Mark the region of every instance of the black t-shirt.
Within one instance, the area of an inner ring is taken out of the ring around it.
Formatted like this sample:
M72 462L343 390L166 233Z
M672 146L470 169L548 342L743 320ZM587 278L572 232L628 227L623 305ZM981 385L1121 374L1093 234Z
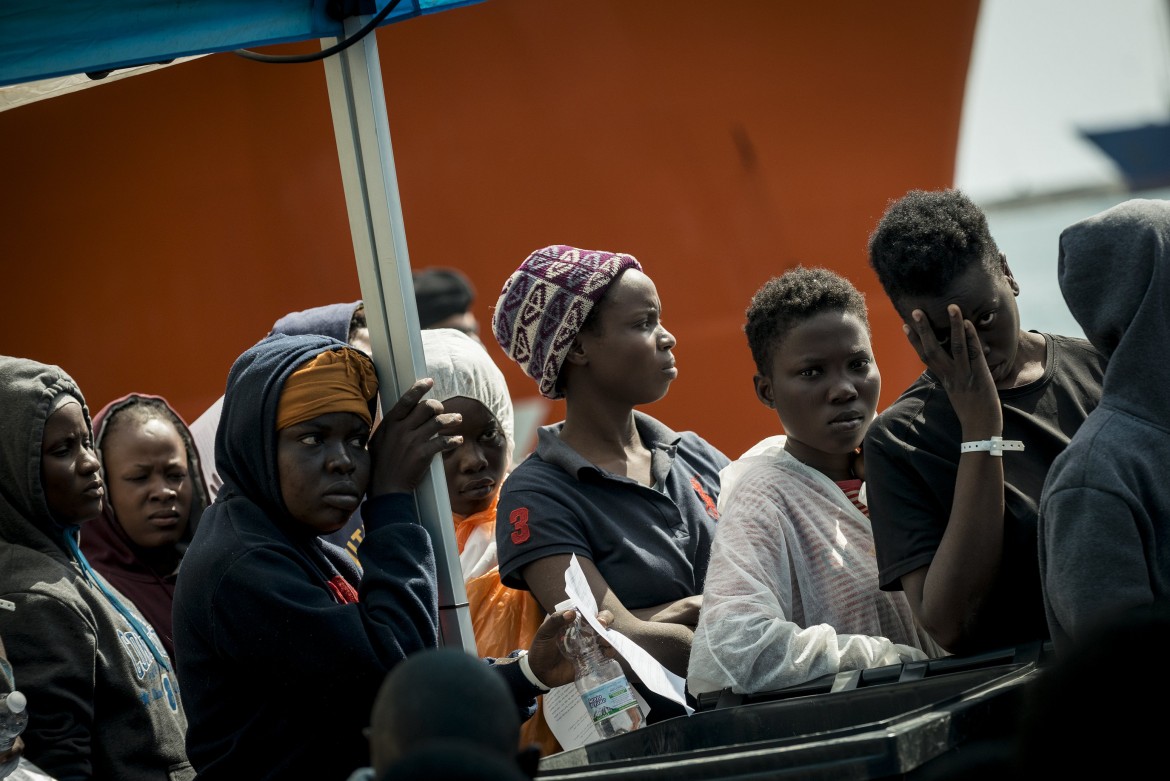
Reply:
M496 536L500 575L504 584L513 588L528 588L519 574L526 565L551 555L574 554L591 560L627 610L649 607L701 594L716 524L720 469L730 463L722 453L692 432L677 434L651 417L635 412L637 429L652 454L652 475L658 484L654 489L596 467L559 440L560 424L540 429L537 450L508 476L501 490L497 511Z
M1039 579L1037 543L1037 516L1042 487L1052 462L1100 400L1105 360L1086 340L1046 334L1047 364L1043 377L1027 385L998 392L1003 408L1003 439L1024 441L1026 450L1004 452L1005 503L1003 557L999 575L973 633L972 652L1002 648L1049 637ZM927 371L902 396L876 418L865 438L866 487L879 568L880 587L886 590L901 590L901 576L930 564L941 542L951 511L960 453L961 427L945 391Z

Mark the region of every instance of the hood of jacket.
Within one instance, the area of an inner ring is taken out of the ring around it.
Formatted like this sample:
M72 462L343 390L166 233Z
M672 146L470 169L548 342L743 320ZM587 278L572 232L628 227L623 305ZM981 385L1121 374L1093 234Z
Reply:
M318 335L292 336L277 334L268 337L247 350L235 361L229 373L220 422L215 439L215 460L224 485L215 499L217 505L237 496L244 497L273 519L288 521L289 515L281 493L277 461L278 433L276 427L278 407L284 384L293 371L321 352L348 347L344 342ZM373 417L376 400L369 405ZM214 504L207 517L216 509Z
M154 399L166 406L185 446L187 454L187 471L192 483L192 499L186 532L175 545L175 559L181 558L192 538L196 524L209 503L209 493L204 479L200 457L189 429L180 415L163 397L149 394L133 393L112 401L100 410L93 418L95 445L107 487L107 501L103 502L102 515L85 526L82 535L83 549L91 563L111 567L149 579L155 576L168 576L170 572L154 572L147 562L160 557L150 555L132 541L117 519L115 509L109 499L109 482L103 447L105 434L109 423L118 412L139 399Z
M1091 343L1108 358L1101 403L1164 426L1170 415L1170 402L1160 381L1164 346L1170 342L1170 200L1132 199L1065 228L1061 235L1058 265L1059 284L1068 307Z
M71 561L64 548L63 527L54 520L49 509L41 477L41 453L45 424L59 396L69 394L81 403L85 420L92 434L89 412L79 388L69 375L57 366L43 364L29 359L0 356L0 537L8 542L38 550L64 562Z
M350 326L354 313L362 304L361 300L350 303L342 303L326 305L290 313L276 320L269 334L302 335L320 335L329 337L344 343L349 342Z
M461 331L447 328L421 330L421 335L426 363L427 375L433 379L434 385L423 398L433 398L441 402L454 397L464 397L480 402L494 417L504 434L506 441L505 464L510 468L514 445L514 409L505 379L502 372L488 354L484 346Z

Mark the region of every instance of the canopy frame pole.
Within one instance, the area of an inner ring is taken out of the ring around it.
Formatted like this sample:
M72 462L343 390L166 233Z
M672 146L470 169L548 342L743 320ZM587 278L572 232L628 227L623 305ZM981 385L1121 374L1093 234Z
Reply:
M382 409L389 409L416 379L425 375L426 367L413 286L375 34L371 33L349 48L324 60L329 98L360 285L369 330L374 362L379 373ZM477 653L441 457L434 458L415 495L420 521L433 541L436 562L440 644ZM370 19L369 15L345 19L344 34L350 37ZM337 43L337 38L322 39L322 49Z

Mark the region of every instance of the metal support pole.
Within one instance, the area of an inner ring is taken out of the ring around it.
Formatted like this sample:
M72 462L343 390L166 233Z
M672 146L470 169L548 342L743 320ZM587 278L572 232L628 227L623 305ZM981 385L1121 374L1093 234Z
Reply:
M425 363L393 156L375 34L324 60L332 115L361 290L366 313L374 359L381 382L380 395L383 409L388 409L417 378L425 375ZM440 643L477 653L441 458L436 457L415 494L421 522L433 539L437 568ZM347 18L343 26L348 37L369 20L368 16ZM323 48L335 44L337 39L322 39Z

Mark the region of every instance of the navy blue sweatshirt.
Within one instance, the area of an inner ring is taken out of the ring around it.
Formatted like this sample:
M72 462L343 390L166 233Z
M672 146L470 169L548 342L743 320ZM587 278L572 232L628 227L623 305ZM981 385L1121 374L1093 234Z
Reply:
M329 548L290 517L281 498L277 468L276 410L284 383L293 370L322 351L342 347L336 340L313 336L273 336L246 351L231 368L216 445L216 463L225 485L202 519L180 570L175 596L174 629L177 662L188 718L187 752L201 779L345 778L351 770L368 763L368 746L363 735L374 697L387 671L409 653L438 644L434 559L430 538L417 522L412 496L395 494L372 498L362 506L367 532L359 553L363 570L357 603L338 604L325 584L328 578L345 571L329 560Z

